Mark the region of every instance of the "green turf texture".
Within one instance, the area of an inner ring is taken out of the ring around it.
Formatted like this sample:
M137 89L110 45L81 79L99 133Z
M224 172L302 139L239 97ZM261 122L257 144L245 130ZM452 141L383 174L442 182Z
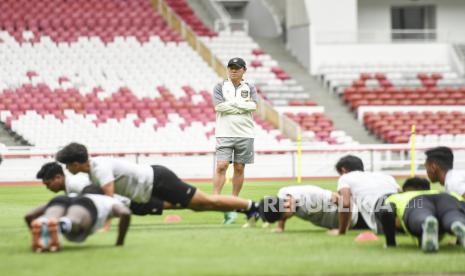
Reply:
M327 235L325 229L318 228L296 218L288 221L286 233L272 233L270 229L241 229L241 225L246 218L239 216L238 223L231 225L221 225L222 213L212 212L197 213L190 211L170 211L161 216L134 217L124 247L118 248L113 246L116 238L117 220L113 221L112 229L107 233L98 233L92 236L83 244L76 244L65 242L63 251L56 253L31 253L30 248L30 235L23 221L23 215L31 208L55 196L40 185L33 187L0 187L0 273L5 276L34 275L152 275L347 275L452 273L465 272L465 253L463 249L443 242L437 254L423 254L407 236L398 238L398 248L383 249L383 236L379 241L360 243L353 242L359 231L352 231L346 236L332 237ZM275 194L279 188L293 183L289 181L270 181L266 182L247 182L244 186L241 196L259 200L262 196ZM163 218L169 214L177 214L183 218L182 222L174 224L163 223ZM305 181L331 189L335 189L335 181L324 180L318 181ZM211 192L211 184L197 184L204 191ZM230 187L226 187L225 193L230 192Z

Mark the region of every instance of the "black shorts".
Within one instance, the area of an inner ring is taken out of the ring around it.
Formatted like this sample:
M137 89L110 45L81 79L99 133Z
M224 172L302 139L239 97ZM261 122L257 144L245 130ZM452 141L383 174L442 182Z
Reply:
M385 200L391 195L395 193L388 193L378 198L376 202L374 207L375 215L375 221L377 230L377 234L383 234L382 224L377 215L376 215L380 210L386 206L385 204ZM366 222L365 223L366 225Z
M146 203L137 203L133 201L131 201L130 205L130 209L132 213L132 214L141 216L150 215L162 215L163 211L163 203L164 201L155 197L153 197Z
M369 229L369 227L363 217L361 213L359 212L358 211L357 222L351 229L355 230L368 229Z
M92 227L94 226L97 220L98 214L97 208L96 207L92 200L84 196L78 196L80 197L76 197L76 198L72 204L73 205L78 205L86 209L90 214L91 215Z
M189 205L191 200L195 193L196 188L184 182L173 172L167 168L162 166L157 165L152 167L154 172L154 180L152 192L152 198L154 197L170 203L177 206L181 206L185 208Z
M61 206L66 209L72 204L75 199L71 197L62 195L63 196L57 196L53 198L47 203L46 208L48 208L54 206Z

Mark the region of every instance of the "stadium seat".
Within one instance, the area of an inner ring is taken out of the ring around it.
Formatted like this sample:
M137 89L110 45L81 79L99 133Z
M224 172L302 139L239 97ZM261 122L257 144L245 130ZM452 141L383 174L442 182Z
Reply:
M465 132L465 127L462 127L465 120L465 113L455 111L453 112L438 111L438 112L425 111L420 113L414 112L377 112L379 113L369 112L363 115L363 120L365 127L372 133L387 143L404 143L408 142L410 134L410 129L411 125L415 124L417 133L420 137L417 143L453 143L461 139L457 137L462 137Z
M315 140L329 144L350 144L357 143L343 131L337 130L333 127L333 122L322 113L294 112L286 112L285 115L290 118L294 121L299 124L302 129L303 135L303 140Z

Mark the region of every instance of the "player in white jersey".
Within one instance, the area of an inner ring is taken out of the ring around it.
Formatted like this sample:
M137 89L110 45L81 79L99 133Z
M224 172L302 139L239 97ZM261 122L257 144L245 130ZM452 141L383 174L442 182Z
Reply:
M42 183L51 191L56 193L62 191L64 191L66 195L70 196L74 196L80 194L83 188L91 184L89 177L85 174L81 173L80 174L72 175L68 173L65 173L61 165L56 162L49 162L44 164L36 174L36 178L42 180Z
M196 211L230 211L237 210L245 213L249 221L256 221L258 217L258 205L252 201L233 196L209 195L201 191L195 187L186 183L181 180L170 170L162 166L153 166L136 164L125 160L112 158L103 157L89 158L87 149L84 145L76 143L71 143L59 151L56 156L57 161L65 164L67 169L73 174L82 173L88 174L92 183L101 187L106 195L111 196L118 194L129 198L133 201L139 203L147 203L154 197L170 203L176 208L187 208Z
M278 232L284 232L287 220L294 216L294 215L317 226L329 229L338 228L338 216L337 203L340 197L337 193L312 185L296 185L281 188L278 192L277 197L268 197L262 201L262 216L265 221L272 223L278 221L277 228L273 231ZM358 220L358 213L355 208L352 214L351 228L362 229L367 227L363 225L363 219ZM266 201L266 210L265 208Z
M88 236L104 226L107 220L113 217L119 217L120 221L116 246L122 246L130 223L131 211L118 200L114 198L99 194L85 194L77 197L59 196L52 199L46 206L45 212L38 218L32 221L29 226L32 233L32 250L36 252L49 251L57 251L61 249L60 233L68 240L74 242L84 242ZM89 191L93 188L91 184L88 188Z
M438 182L445 187L445 191L450 193L452 192L456 193L461 196L465 199L465 171L462 171L453 169L453 165L454 157L452 150L450 148L441 146L441 147L432 148L425 152L426 157L425 166L429 178L431 182Z
M361 159L352 155L348 155L341 158L335 166L337 171L341 176L338 180L338 185L337 190L341 197L339 205L339 228L329 233L332 235L340 235L345 234L350 225L351 219L351 206L356 206L361 215L370 229L377 233L382 231L380 225L376 220L375 213L378 207L382 205L383 199L388 195L402 191L394 178L389 175L377 172L365 172L363 163Z
M51 191L55 193L63 191L66 195L71 197L80 195L84 188L92 184L87 174L81 173L74 175L65 172L60 164L56 162L48 162L41 167L36 176L37 178L42 180L42 183ZM131 209L134 215L145 215L149 214L156 215L161 215L164 209L169 208L170 205L158 199L152 199L149 203L139 204L131 201L126 197L115 194L115 198ZM36 218L44 213L46 205L42 205L29 212L25 217L26 222L28 225ZM106 227L107 230L110 225L109 223Z

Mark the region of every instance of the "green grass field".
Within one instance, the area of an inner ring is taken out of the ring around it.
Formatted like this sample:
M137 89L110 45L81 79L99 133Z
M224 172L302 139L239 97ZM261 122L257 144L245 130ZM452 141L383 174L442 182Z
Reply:
M465 253L462 248L442 243L439 253L426 255L414 246L408 237L399 237L397 248L383 249L383 237L378 241L362 243L353 242L355 237L360 232L354 231L345 236L337 237L327 236L325 229L318 228L298 219L289 220L286 233L277 234L260 227L252 229L241 229L244 218L240 217L239 224L225 226L220 224L222 217L221 213L196 213L189 211L175 211L167 212L162 216L133 217L126 244L123 248L113 247L116 237L116 220L109 233L98 233L90 237L86 243L80 245L66 242L62 253L39 254L30 252L30 235L23 221L23 215L31 208L54 196L43 187L0 187L0 269L1 275L15 276L20 275L151 275L303 275L420 274L465 272ZM264 195L275 194L278 189L290 182L247 182L244 187L242 196L257 199ZM184 218L182 222L174 224L163 223L163 217L169 214L177 214ZM312 181L312 183L331 189L335 188L334 181ZM200 188L209 192L211 184L198 184Z

